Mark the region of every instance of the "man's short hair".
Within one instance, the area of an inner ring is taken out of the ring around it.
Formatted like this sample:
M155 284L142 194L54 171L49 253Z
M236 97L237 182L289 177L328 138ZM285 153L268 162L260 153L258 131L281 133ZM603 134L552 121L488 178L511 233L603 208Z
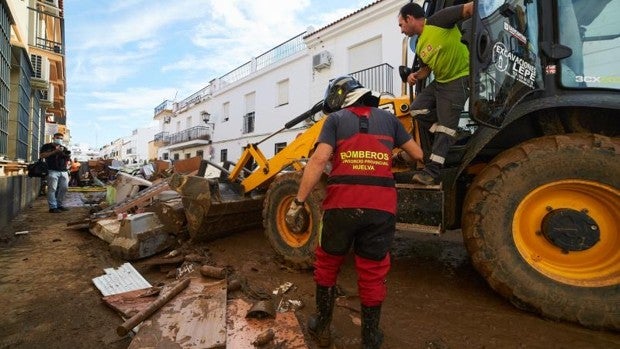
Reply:
M416 3L412 2L410 2L400 8L399 14L402 18L406 18L406 16L411 16L417 19L425 17L425 13L422 7Z
M64 138L64 134L60 133L56 133L52 136L55 137L60 136Z

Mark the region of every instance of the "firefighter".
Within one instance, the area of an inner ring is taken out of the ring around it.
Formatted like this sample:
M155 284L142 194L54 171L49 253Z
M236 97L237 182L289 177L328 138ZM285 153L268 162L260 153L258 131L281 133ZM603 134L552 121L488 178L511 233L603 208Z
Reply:
M456 24L463 19L471 17L473 10L473 2L447 7L426 19L424 11L420 5L410 2L402 7L399 12L398 21L402 33L411 37L417 36L416 55L422 64L420 69L408 75L407 82L412 85L434 73L435 78L431 84L422 90L411 104L411 115L417 119L420 126L420 137L425 156L425 168L414 174L411 181L426 185L437 184L441 168L443 167L450 146L455 143L459 119L469 94L468 82L469 72L469 50L461 41L461 33Z
M289 225L294 225L304 208L304 202L320 179L327 165L331 162L331 171L328 178L326 196L322 206L324 211L322 229L318 246L315 251L314 278L316 285L316 315L308 321L308 331L322 348L331 344L330 326L335 296L335 289L338 273L347 253L353 246L362 314L362 342L364 348L379 348L383 340L383 335L379 328L381 307L386 295L385 280L390 267L389 251L395 232L397 198L394 178L391 171L392 150L395 146L403 149L411 159L422 160L422 151L398 120L389 112L376 108L379 99L350 76L343 76L335 79L330 83L325 93L323 111L329 113L318 139L316 149L305 168L298 192L287 213L286 220Z

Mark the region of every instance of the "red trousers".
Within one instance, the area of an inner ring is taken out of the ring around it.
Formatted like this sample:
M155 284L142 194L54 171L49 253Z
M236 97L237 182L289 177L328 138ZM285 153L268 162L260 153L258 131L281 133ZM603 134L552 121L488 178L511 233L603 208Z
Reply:
M355 255L355 265L358 276L358 288L361 304L365 306L371 307L380 305L384 300L387 294L386 277L391 265L389 252L382 260L377 261L368 259ZM314 275L314 280L317 284L322 286L331 287L335 285L340 268L345 259L346 255L330 255L318 246L315 252Z

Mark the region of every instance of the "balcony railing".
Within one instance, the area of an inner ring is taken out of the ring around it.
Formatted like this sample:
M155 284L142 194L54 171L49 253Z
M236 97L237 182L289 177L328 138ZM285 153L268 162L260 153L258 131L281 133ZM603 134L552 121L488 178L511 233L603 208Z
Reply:
M169 100L166 100L163 102L154 109L154 117L165 110L173 111L173 102Z
M160 132L154 135L154 143L158 144L159 145L164 145L169 143L169 132Z
M176 112L182 110L187 107L191 107L193 105L202 101L206 98L210 97L210 87L208 86L194 93L190 96L177 103L176 108L173 110Z
M392 94L394 94L393 90L394 86L393 82L394 76L393 67L386 63L384 63L379 65L355 72L351 73L350 75L359 81L363 86L380 93L385 92Z
M306 46L303 37L306 33L306 31L262 54L251 61L244 64L224 75L219 78L224 83L229 84L248 76L252 73L260 70L306 49Z
M64 18L59 15L59 9L55 6L53 2L51 4L47 3L38 3L37 8L28 8L33 14L32 23L35 23L34 29L34 42L30 42L30 44L38 48L64 55L65 54L64 39Z
M264 53L257 57L256 58L256 71L260 70L304 50L306 47L303 37L306 33L306 31L294 37L283 43Z
M212 131L210 127L204 126L195 126L188 129L175 133L171 134L168 137L167 132L161 132L155 135L155 141L157 141L158 135L162 141L170 145L189 141L194 140L210 140Z

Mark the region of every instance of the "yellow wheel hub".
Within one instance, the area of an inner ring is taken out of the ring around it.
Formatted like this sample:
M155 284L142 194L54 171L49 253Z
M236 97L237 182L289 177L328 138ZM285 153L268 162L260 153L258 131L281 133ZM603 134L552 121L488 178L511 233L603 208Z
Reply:
M580 180L563 180L541 186L529 193L518 206L515 212L512 227L513 237L517 248L522 257L534 268L548 277L566 284L587 287L599 287L620 284L620 192L615 188L592 181Z

